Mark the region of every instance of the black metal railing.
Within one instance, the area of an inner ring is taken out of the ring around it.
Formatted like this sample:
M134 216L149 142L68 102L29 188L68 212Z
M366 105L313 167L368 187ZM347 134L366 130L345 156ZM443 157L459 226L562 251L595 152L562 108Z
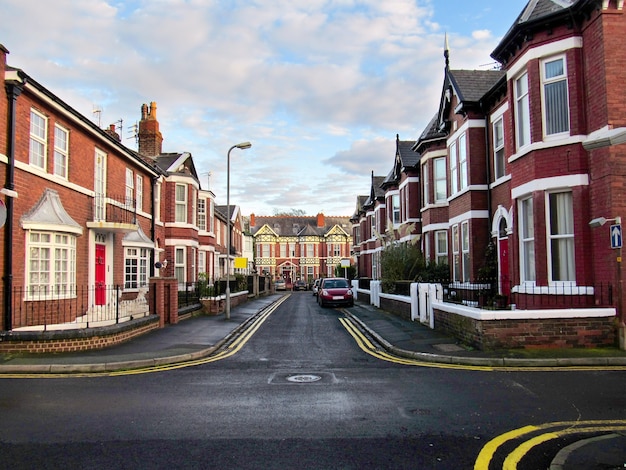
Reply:
M116 223L134 224L137 220L136 213L136 200L132 198L128 198L124 195L96 194L93 200L93 209L92 220Z
M85 328L103 324L119 323L124 318L135 317L149 313L147 293L148 287L125 292L122 285L100 285L98 286L61 286L57 288L41 288L37 289L20 287L13 287L11 299L12 323L12 329L41 329L46 330L52 325L59 329L68 328Z

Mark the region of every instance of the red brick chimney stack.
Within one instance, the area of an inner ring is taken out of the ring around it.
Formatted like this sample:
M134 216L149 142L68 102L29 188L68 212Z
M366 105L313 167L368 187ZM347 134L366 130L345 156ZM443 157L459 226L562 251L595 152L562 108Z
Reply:
M325 218L323 213L318 213L317 216L317 227L324 227L325 225Z
M255 215L253 212L250 216L250 225L251 227L255 227L256 223L255 225Z
M149 157L156 157L162 153L162 146L163 138L159 128L159 124L157 120L156 113L157 107L155 102L151 102L150 106L143 104L141 108L141 120L138 127L138 150L140 154Z

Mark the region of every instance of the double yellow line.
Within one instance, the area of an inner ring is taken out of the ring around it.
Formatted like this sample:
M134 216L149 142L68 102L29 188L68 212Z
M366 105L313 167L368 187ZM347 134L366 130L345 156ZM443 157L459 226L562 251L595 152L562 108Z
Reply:
M442 363L428 362L416 359L405 358L388 353L387 351L374 345L369 339L353 322L346 318L338 318L343 326L354 339L359 347L368 354L378 359L399 364L433 368L465 370L490 371L494 370L494 367L452 364Z
M474 470L488 470L496 452L500 447L509 442L527 436L533 435L514 449L505 459L502 468L504 470L516 470L519 463L533 448L541 444L567 435L578 434L592 434L614 432L622 432L626 430L626 420L589 420L591 421L555 422L534 426L530 425L507 432L494 438L484 446L478 456L474 466Z
M72 378L124 376L166 371L206 364L230 357L239 351L256 332L267 319L290 295L287 295L282 297L275 303L255 317L253 319L250 324L244 327L242 332L234 332L230 334L235 338L224 346L219 348L213 353L203 358L174 363L150 366L140 368L101 372L52 373L22 374L4 374L0 375L0 379L7 378Z

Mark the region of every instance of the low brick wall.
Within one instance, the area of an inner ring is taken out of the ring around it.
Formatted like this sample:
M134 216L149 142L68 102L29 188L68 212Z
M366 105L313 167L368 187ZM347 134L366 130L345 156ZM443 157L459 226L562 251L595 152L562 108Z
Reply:
M146 333L159 327L159 317L155 314L139 319L133 320L120 324L104 327L69 330L39 331L12 331L0 333L0 353L48 353L77 352L101 349L119 344Z
M434 309L435 329L446 333L455 337L464 343L481 350L524 348L586 348L614 346L616 341L616 325L614 317L551 318L535 319L479 320L454 313Z
M396 315L406 320L411 320L411 304L405 301L402 301L387 297L383 294L381 294L380 299L380 308L385 311L392 312Z
M224 313L225 309L225 294L218 297L206 298L200 299L202 306L202 313L206 315L218 315ZM232 294L230 298L231 309L238 305L242 304L248 301L249 296L247 291L243 291Z

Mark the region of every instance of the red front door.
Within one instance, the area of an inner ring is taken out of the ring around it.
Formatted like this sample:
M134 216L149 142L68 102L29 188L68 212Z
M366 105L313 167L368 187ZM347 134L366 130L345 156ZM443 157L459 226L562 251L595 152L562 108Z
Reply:
M105 253L106 255L105 245L96 244L95 257L95 305L104 305L106 302L106 276Z
M500 282L500 293L505 296L508 296L510 293L510 286L509 263L508 238L504 239L499 239L499 260Z

